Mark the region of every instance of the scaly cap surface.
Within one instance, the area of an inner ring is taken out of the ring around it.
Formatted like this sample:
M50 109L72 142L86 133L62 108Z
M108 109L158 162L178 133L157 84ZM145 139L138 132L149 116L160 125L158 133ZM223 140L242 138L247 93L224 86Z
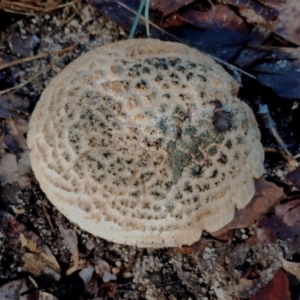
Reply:
M250 108L236 97L237 84L224 70L211 59L196 50L181 44L148 39L122 41L100 47L79 57L55 77L43 93L31 117L28 144L31 150L32 168L41 187L49 199L65 216L88 232L114 242L143 247L167 247L193 243L199 239L203 230L210 232L218 230L232 220L236 209L243 208L252 198L254 191L254 179L262 175L264 154L256 121Z

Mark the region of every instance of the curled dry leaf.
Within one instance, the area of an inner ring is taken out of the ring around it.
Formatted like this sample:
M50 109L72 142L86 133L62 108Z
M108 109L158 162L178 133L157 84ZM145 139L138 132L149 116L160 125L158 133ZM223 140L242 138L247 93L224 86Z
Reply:
M231 229L245 228L251 225L258 220L268 212L271 208L275 206L280 200L284 195L283 189L271 182L269 182L264 179L259 179L255 184L255 193L250 203L244 208L238 211L234 219L227 225L223 228L216 232L212 233L213 236L221 236Z

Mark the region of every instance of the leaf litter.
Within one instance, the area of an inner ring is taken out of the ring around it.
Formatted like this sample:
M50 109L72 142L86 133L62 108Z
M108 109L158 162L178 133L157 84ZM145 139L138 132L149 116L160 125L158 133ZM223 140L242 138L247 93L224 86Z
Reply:
M224 0L221 5L218 1L210 1L173 1L171 6L168 1L150 1L152 10L150 17L152 27L151 32L152 37L163 39L177 40L195 47L215 57L240 67L247 67L247 71L258 78L261 84L271 88L281 97L292 99L300 98L298 80L299 76L299 49L295 46L299 46L299 22L295 22L300 12L300 4L298 0L278 1L232 0ZM89 0L89 3L117 23L129 29L133 18L133 12L137 10L139 1L129 0L110 1L96 0ZM285 52L286 44L290 44L289 51L294 52L293 57L278 58L279 54ZM143 36L144 28L141 20L137 30L138 34ZM264 46L272 46L272 49L265 50Z
M296 259L300 249L298 208L300 196L294 188L292 197L291 190L299 180L299 171L288 166L273 171L268 156L266 162L268 172L264 175L273 182L262 179L257 182L257 192L249 205L236 214L236 218L220 233L212 235L205 234L200 241L189 247L161 250L149 249L141 250L107 242L83 232L67 220L48 202L35 184L31 172L25 140L29 114L44 87L68 62L87 50L105 42L112 41L126 35L125 31L95 13L89 13L91 7L80 3L84 16L77 15L80 10L58 11L48 16L38 15L18 22L4 33L8 38L16 30L22 34L19 28L27 28L28 32L23 34L38 35L43 42L35 47L36 54L50 52L54 44L60 49L78 43L73 52L65 56L65 60L55 60L63 54L58 52L32 60L25 61L1 71L7 74L1 82L4 88L18 84L16 77L26 82L16 95L5 94L0 106L1 127L0 144L0 180L1 184L0 241L0 292L7 290L6 284L11 284L16 295L20 295L21 290L31 296L38 295L42 299L49 296L53 299L108 297L119 299L188 299L190 294L195 299L260 299L273 299L274 292L272 287L280 278L284 283L278 293L288 297L291 283L286 271L299 279L299 263ZM163 31L170 27L170 21L175 15L180 24L173 24L171 33L181 39L184 26L194 27L187 34L187 43L193 34L196 39L206 37L201 43L212 45L215 40L206 38L213 31L218 36L222 30L239 32L241 38L236 45L217 44L222 50L217 49L213 54L225 53L229 49L235 49L234 56L242 49L257 51L249 46L255 39L257 50L272 36L271 29L258 37L253 34L258 27L279 16L284 4L281 0L240 1L244 6L236 6L237 2L231 1L230 6L211 1L199 6L195 5L195 1L176 1L168 12L161 1L153 1L153 8L157 9L151 16L157 16L158 10L164 14ZM270 69L273 49L264 49L255 57L259 62L250 58L242 67L251 66L248 71L264 63L264 58L270 58ZM7 57L5 62L17 60L2 43L0 57ZM131 26L132 18L123 14L123 26ZM275 58L297 61L296 52L291 56ZM36 77L27 84L26 79L41 71L41 78ZM297 91L290 97L277 91L279 95L297 99ZM266 138L265 145L274 147L274 143ZM126 1L127 5L138 5L138 1ZM300 150L286 143L293 153ZM279 171L284 173L279 180L275 176ZM48 70L44 68L50 62L55 62ZM112 0L113 14L118 11ZM155 35L160 38L163 32L158 30ZM300 294L299 289L293 292L293 296ZM141 33L145 29L141 25L138 29ZM67 14L71 14L70 20L66 21ZM262 125L263 135L267 129ZM247 44L242 35L247 35ZM252 108L258 110L253 101ZM230 17L223 23L224 16ZM201 30L207 33L198 35ZM103 11L106 4L102 1ZM283 73L282 80L288 75ZM277 115L284 119L281 112ZM239 9L232 10L233 5ZM295 42L290 37L289 42ZM22 53L16 49L15 53Z

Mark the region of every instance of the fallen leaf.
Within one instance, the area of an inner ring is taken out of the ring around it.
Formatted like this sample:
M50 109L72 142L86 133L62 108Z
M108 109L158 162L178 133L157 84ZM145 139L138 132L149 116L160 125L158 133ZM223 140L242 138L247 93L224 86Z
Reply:
M187 23L195 26L201 28L208 30L223 30L225 29L239 32L241 34L247 35L249 32L246 25L244 23L242 18L240 17L232 10L227 6L219 4L212 6L210 10L203 11L195 10L191 8L187 9L181 13L177 15L179 18Z
M7 238L10 246L12 248L18 253L19 253L21 249L33 252L32 253L28 253L21 259L26 261L23 262L28 264L28 268L32 268L34 271L34 260L39 258L40 266L47 266L47 270L52 269L51 274L56 274L55 277L56 278L60 277L60 267L56 259L47 245L43 244L40 238L36 234L31 231L27 230L25 226L17 221L13 216L3 211L0 211L0 227ZM40 272L44 272L41 269Z
M253 296L250 297L250 300L289 300L291 299L291 295L289 289L289 284L288 279L285 273L281 268L275 275L271 281L270 281L263 287Z
M300 45L300 34L299 36L300 28L300 23L297 21L299 17L300 13L300 4L299 0L285 0L279 8L280 11L278 16L272 24L272 28L273 32L289 41L296 44L296 45Z
M281 254L280 257L280 259L282 263L283 269L287 272L293 275L299 280L300 280L300 263L296 262L291 262L283 258ZM284 299L283 297L282 299Z
M159 0L151 0L150 3L151 10L152 9L156 9L160 11L164 16L168 15L177 11L181 8L188 5L196 0L167 0L163 1Z
M0 111L0 117L3 118L16 118L27 117L29 114L30 102L28 98L19 96L14 94L3 94L5 95L0 95L0 104L1 102Z
M249 23L258 24L262 24L266 26L266 27L270 27L269 22L271 21L278 16L279 13L275 8L264 5L256 1L252 0L225 0L226 3L235 6L239 9L240 14L246 18Z
M220 236L232 229L244 228L248 227L261 218L268 212L269 212L271 208L275 206L280 200L284 195L283 189L279 187L273 183L265 180L266 179L259 179L255 184L255 193L250 203L244 208L237 212L233 220L227 225L218 231L210 234L216 237Z
M270 37L271 33L270 31L263 29L265 28L260 28L256 25L251 31L248 36L249 40L245 46L238 55L238 57L234 60L234 64L240 67L240 68L244 68L250 65L260 59L262 59L267 55L268 51L261 48L261 45Z
M259 226L263 229L267 228L271 235L276 237L276 238L286 242L286 245L284 250L287 257L292 257L294 254L299 252L300 248L300 246L299 229L291 226L286 225L281 219L276 216L271 216L273 217L266 218L259 221Z
M275 214L278 218L283 219L286 213L292 209L300 205L300 199L296 199L285 203L276 205L275 210Z
M37 300L58 300L56 297L51 294L41 291L39 291L39 299Z
M262 84L273 89L280 97L291 99L298 99L300 94L300 48L280 48L272 50L267 56L265 56L261 63L257 64L252 70L257 73L257 77Z
M63 2L62 0L7 0L5 1L0 1L0 9L7 11L10 13L21 13L28 15L32 15L34 10L37 13L41 13L42 11L47 12L55 9L59 4ZM23 3L25 5L20 5Z
M290 172L286 175L287 180L291 182L299 191L300 189L300 166L298 167L294 170Z
M5 300L19 300L20 296L20 293L24 280L15 280L0 286L0 299Z
M296 227L300 228L300 205L297 205L292 209L288 211L285 215L283 219L284 223L288 225L289 226L296 226L295 222L296 223L299 223L297 224L298 226ZM300 230L299 231L300 233Z
M77 235L75 231L71 229L65 229L60 223L59 228L59 230L64 239L65 243L67 244L70 251L73 257L73 265L68 271L67 269L66 275L70 275L79 269L79 257L78 244L78 240Z
M19 151L24 150L28 149L27 143L25 138L24 135L19 132L17 127L13 119L6 118L5 123L4 129L6 134L5 138L5 142L8 148L18 157L19 157Z
M24 271L28 272L34 276L36 277L45 276L49 279L51 278L54 282L59 280L61 276L59 271L55 268L53 268L53 264L49 263L49 260L35 253L28 253L28 252L23 254L22 259L22 267Z

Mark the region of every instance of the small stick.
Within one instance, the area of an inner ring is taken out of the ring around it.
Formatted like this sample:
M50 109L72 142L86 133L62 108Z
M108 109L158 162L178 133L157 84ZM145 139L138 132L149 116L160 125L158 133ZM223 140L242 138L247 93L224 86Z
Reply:
M287 157L289 157L288 161L290 165L294 167L298 165L298 162L296 162L292 155L285 145L284 141L283 140L279 134L277 130L276 125L270 114L269 110L268 105L264 104L260 104L258 114L261 114L266 126L274 137L279 145L281 146ZM292 162L293 160L293 164Z

